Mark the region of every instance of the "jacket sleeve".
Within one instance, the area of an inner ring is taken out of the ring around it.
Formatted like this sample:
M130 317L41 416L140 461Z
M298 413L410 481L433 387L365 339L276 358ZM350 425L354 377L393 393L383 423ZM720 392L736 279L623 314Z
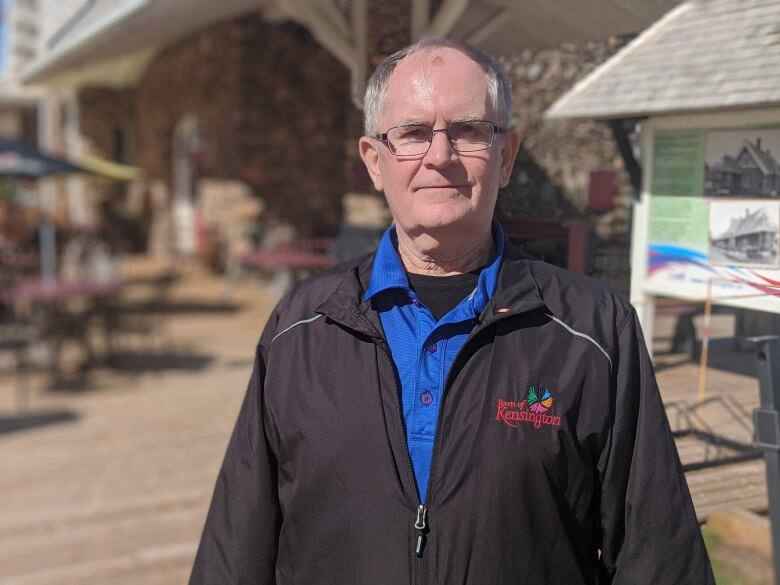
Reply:
M271 317L256 350L253 372L218 476L190 579L190 585L274 585L278 537L281 519L277 490L277 462L267 440L267 414L264 407L263 394L267 352L277 319L275 312Z
M598 465L601 484L600 500L602 541L598 584L629 585L715 585L712 572L681 465L656 382L654 372L636 314L632 309L620 329L613 368L613 423Z

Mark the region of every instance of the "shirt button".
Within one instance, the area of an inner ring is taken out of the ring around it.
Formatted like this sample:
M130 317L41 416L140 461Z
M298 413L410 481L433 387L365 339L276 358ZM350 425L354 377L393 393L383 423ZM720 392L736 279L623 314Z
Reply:
M426 350L430 353L433 353L437 351L437 343L435 342L431 342L426 346Z
M423 405L426 406L430 406L433 402L434 399L432 393L429 391L425 391L420 395L420 399Z
M415 307L420 307L421 305L421 303L419 299L415 297L415 298L412 299L412 301Z

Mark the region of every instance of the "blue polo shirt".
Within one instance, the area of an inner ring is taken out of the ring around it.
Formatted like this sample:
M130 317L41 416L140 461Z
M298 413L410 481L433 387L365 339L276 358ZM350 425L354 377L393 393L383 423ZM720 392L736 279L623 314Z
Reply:
M500 223L493 221L492 233L497 253L481 271L475 289L453 309L438 321L412 290L397 250L398 244L394 225L389 227L383 236L377 250L365 299L372 299L372 304L379 314L401 384L401 400L408 448L421 502L426 502L428 484L439 410L449 370L459 350L463 345L485 306L494 293L503 256L504 235Z

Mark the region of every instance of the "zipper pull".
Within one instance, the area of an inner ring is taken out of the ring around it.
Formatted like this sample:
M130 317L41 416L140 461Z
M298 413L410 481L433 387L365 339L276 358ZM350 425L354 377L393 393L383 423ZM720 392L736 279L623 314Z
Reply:
M427 528L427 524L426 520L427 510L425 506L421 504L418 508L414 527L417 531L417 536L416 540L415 553L418 558L422 557L425 544L425 532Z

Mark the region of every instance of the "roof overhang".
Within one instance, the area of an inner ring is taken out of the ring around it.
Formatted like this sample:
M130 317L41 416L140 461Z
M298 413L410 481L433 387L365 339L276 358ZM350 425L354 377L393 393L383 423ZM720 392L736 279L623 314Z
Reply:
M556 46L566 42L576 42L608 36L639 32L677 5L680 0L557 0L442 0L435 13L431 13L431 0L411 0L410 37L415 40L425 36L460 38L496 54L513 54L526 49ZM352 99L359 108L367 75L367 0L274 0L286 16L307 27L322 45L333 53L352 73Z
M773 24L780 15L780 0L742 2L738 0L689 0L670 11L553 103L544 116L551 119L585 119L608 120L699 114L753 109L776 108L780 103L780 90L776 82L780 67L777 56L780 51L780 40Z
M29 108L36 107L40 102L43 96L42 92L35 88L20 86L14 82L6 80L0 80L0 109L11 108Z
M25 84L44 83L76 85L88 83L99 83L109 85L131 85L135 83L156 51L210 24L263 8L264 0L92 0L68 20L49 42L48 52L22 72L21 79Z
M511 54L526 49L536 49L600 38L607 36L636 33L644 29L678 4L680 0L658 0L650 2L646 0L535 0L514 1L492 0L471 0L452 27L450 34L478 45L495 54Z
M292 19L308 28L315 38L351 71L353 100L359 105L368 71L367 24L368 0L90 0L55 36L50 51L21 75L25 83L133 85L159 49L190 33L216 22L253 11L264 11L268 17ZM551 46L607 36L639 32L677 4L679 0L527 0L443 0L432 15L431 0L411 0L410 36L415 39L425 36L448 36L463 39L497 54L513 54L525 49Z

